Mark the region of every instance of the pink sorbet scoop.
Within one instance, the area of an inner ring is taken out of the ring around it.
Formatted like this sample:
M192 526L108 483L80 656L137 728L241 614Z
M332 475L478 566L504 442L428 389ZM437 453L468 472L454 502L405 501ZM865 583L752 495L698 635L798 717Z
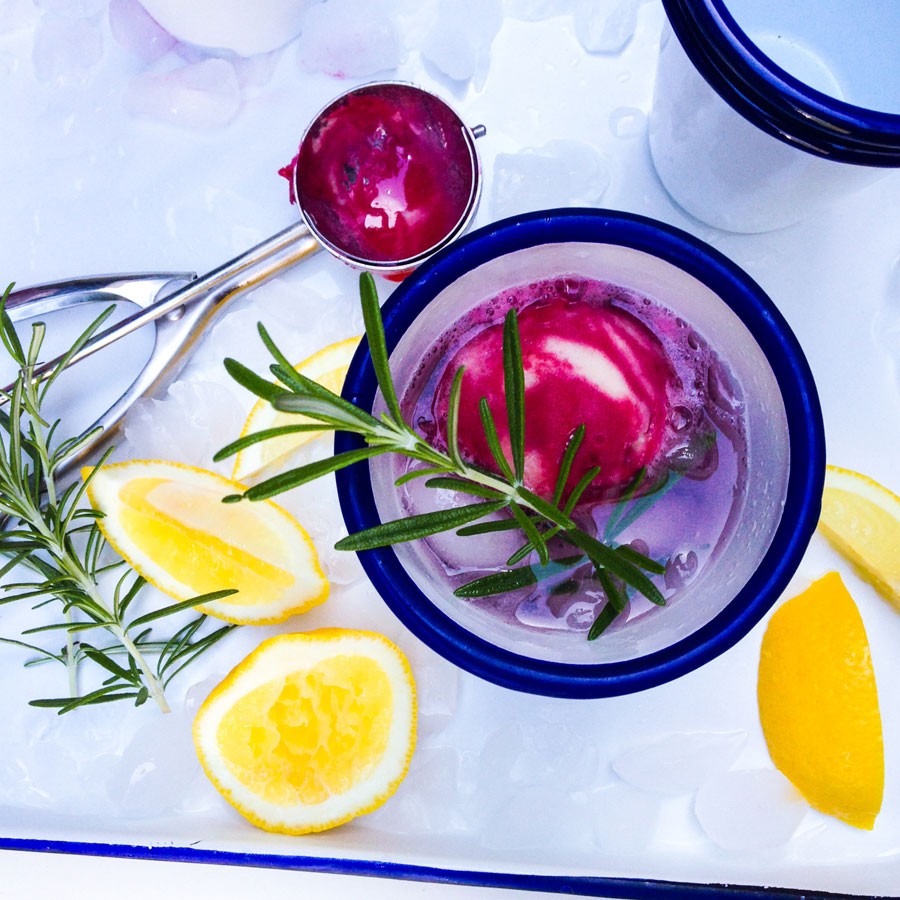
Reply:
M598 305L556 297L529 305L518 314L525 378L525 485L544 497L552 496L567 441L582 422L586 428L585 439L576 457L568 483L570 489L590 467L600 466L600 472L583 499L595 501L618 495L642 468L653 464L665 435L670 391L676 376L663 346L650 329L632 314L610 304ZM502 325L492 325L478 333L457 352L443 374L435 396L435 420L444 426L453 374L464 365L458 430L461 452L469 462L496 471L483 430L478 409L480 398L486 398L494 417L503 451L510 458L502 357Z

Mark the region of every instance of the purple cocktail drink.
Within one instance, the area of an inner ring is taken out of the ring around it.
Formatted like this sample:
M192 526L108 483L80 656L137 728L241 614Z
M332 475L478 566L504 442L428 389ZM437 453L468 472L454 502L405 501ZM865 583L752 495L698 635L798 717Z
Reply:
M546 498L552 497L568 439L583 424L586 434L567 481L567 491L593 466L600 470L572 514L580 526L611 545L629 543L667 568L656 581L669 602L675 601L681 588L695 578L730 534L742 501L747 457L742 398L733 376L706 341L686 321L647 296L595 279L571 275L519 285L489 297L440 335L403 396L409 417L428 439L445 446L449 387L457 370L464 366L458 427L460 451L467 462L484 469L496 470L481 423L479 401L485 397L496 422L501 446L509 453L503 381L502 322L508 309L517 309L525 379L525 486ZM607 599L588 562L572 561L573 549L561 541L553 549L559 564L542 568L538 585L515 592L465 601L504 621L542 630L587 630ZM520 533L474 538L438 536L427 541L432 563L454 587L504 567L505 560L524 542ZM418 488L415 481L405 486L404 506L411 514L457 501L450 493ZM633 595L614 628L652 608L649 602Z

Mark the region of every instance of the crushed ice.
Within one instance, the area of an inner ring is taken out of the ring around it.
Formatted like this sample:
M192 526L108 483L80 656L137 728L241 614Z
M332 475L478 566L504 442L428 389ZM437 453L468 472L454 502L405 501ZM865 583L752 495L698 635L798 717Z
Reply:
M126 90L123 101L127 110L133 114L172 124L201 128L211 128L225 125L237 115L241 105L241 92L236 70L229 60L212 58L165 72L147 71L134 77Z
M297 58L302 69L309 72L322 72L336 77L361 76L367 77L393 70L400 64L405 53L400 32L394 20L386 16L381 4L374 4L366 0L330 0L325 4L313 6L307 13L303 25L303 30L297 42Z
M697 791L710 778L729 769L737 759L746 742L747 734L740 732L718 734L694 732L668 735L622 753L612 761L613 771L628 784L646 791L662 794L679 794Z
M787 843L796 831L809 808L794 787L775 769L746 769L720 774L711 779L698 791L695 801L695 813L706 835L716 844L726 850L744 852L776 848Z
M491 210L494 218L501 218L518 213L561 206L598 205L609 185L611 176L608 164L601 153L595 147L582 141L557 139L535 148L525 148L515 153L497 154L491 179Z

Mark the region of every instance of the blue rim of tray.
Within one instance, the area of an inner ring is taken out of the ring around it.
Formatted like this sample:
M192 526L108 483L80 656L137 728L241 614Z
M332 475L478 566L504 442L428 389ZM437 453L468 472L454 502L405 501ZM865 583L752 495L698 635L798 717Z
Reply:
M505 687L549 696L583 698L615 696L649 688L681 676L718 656L747 634L778 599L800 562L818 521L825 470L824 424L813 377L796 337L768 296L745 272L713 248L686 232L639 215L593 208L568 208L536 212L510 218L470 233L439 253L396 289L382 310L389 353L428 302L461 275L490 260L518 250L547 243L608 243L637 249L667 261L698 279L731 306L745 323L772 366L783 393L790 438L790 475L784 506L791 514L783 516L762 562L735 599L709 623L669 647L635 660L601 664L569 664L529 658L497 647L467 631L434 605L415 583L391 547L357 554L370 580L394 614L418 637L451 662L482 678ZM380 522L366 463L358 463L336 473L339 499L348 532L356 532ZM352 360L344 386L344 397L364 409L372 409L377 387L365 338ZM337 431L335 453L364 447L360 436Z
M488 888L497 888L626 900L674 900L685 895L711 899L726 896L731 900L858 900L900 900L897 896L852 894L791 888L724 883L683 882L627 877L496 872L438 867L383 861L292 855L250 853L191 847L155 846L55 840L0 838L0 850L54 853L98 857L314 872Z

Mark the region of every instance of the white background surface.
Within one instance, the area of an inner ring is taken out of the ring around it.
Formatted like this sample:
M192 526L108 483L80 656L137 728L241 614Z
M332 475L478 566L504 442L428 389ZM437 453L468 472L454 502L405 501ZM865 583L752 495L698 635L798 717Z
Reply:
M866 472L896 490L900 416L894 369L900 354L900 181L896 174L858 196L837 200L827 213L775 234L729 235L692 220L672 204L656 179L647 152L646 128L662 14L657 2L569 3L580 14L512 18L510 10L539 9L541 3L510 2L492 46L478 50L468 72L450 77L416 50L437 14L435 5L397 0L390 18L410 44L386 69L340 77L302 64L300 43L247 67L234 118L211 128L131 114L124 106L137 78L203 60L207 52L182 46L154 63L145 63L117 43L109 28L105 0L0 0L0 117L8 131L0 146L0 276L23 285L96 272L158 269L207 271L295 220L276 169L288 161L309 118L333 95L374 76L415 80L449 98L469 124L485 123L489 133L480 142L486 191L476 226L516 211L559 205L601 205L657 217L707 240L746 269L773 298L801 340L822 394L830 461ZM749 736L739 767L769 766L756 719L754 676L761 630L757 629L738 647L692 677L638 696L576 706L516 696L461 677L458 707L451 725L422 736L419 763L456 751L470 765L504 724L521 728L527 740L557 725L589 731L604 773L616 755L668 734L743 731ZM873 835L861 834L808 810L797 844L769 853L727 853L707 842L692 813L690 796L661 800L660 828L650 846L581 848L570 871L752 883L765 881L859 893L894 893L900 849L900 723L886 718L888 781L885 808ZM485 890L302 873L1 852L0 896L151 897L188 894L198 897L281 896L453 897L484 896ZM237 305L215 334L244 354L246 330L262 315L284 324L283 306L297 296L301 318L321 309L324 323L284 325L298 359L354 326L354 275L321 254L268 291ZM459 840L487 869L499 859L527 871L553 859L558 847L497 848L497 835L463 833L419 846L396 810L429 810L426 777L414 771L376 829L341 829L335 840L405 850L426 864L453 866ZM898 709L900 618L816 540L796 579L798 588L830 567L841 567L868 625L884 711ZM575 28L587 10L637 13L635 36L614 53L590 53L579 40ZM359 607L338 595L309 621L318 624L372 624L392 633L424 666L429 660L378 606ZM69 37L99 35L101 54L89 67L48 68L45 41L61 30ZM37 693L12 657L2 656L0 665L22 696L9 690L2 703L9 733L21 725L24 699ZM206 341L186 379L203 380L222 359L218 346ZM213 450L234 436L234 422L202 421ZM458 3L455 22L472 20L489 29L488 5ZM54 802L86 806L109 801L88 786ZM202 465L209 448L187 440L171 449L187 461ZM53 806L41 812L44 832L70 827ZM19 836L19 820L14 807L3 810L1 835ZM342 65L366 54L343 52ZM491 898L533 896L496 891ZM459 48L478 43L470 33Z

